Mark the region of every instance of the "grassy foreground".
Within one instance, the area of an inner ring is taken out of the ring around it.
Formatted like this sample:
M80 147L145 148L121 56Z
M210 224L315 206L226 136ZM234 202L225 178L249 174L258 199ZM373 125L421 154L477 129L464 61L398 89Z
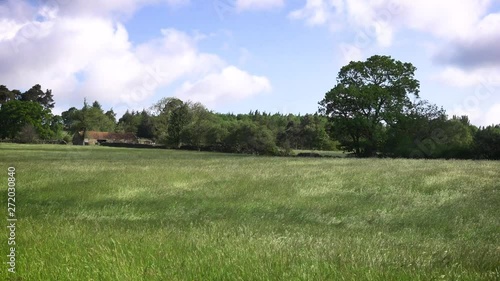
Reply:
M475 280L500 280L500 162L476 161L304 158L279 158L163 150L146 150L94 147L0 144L0 173L2 216L7 219L7 166L16 167L17 255L15 274L7 272L7 230L3 227L1 280Z

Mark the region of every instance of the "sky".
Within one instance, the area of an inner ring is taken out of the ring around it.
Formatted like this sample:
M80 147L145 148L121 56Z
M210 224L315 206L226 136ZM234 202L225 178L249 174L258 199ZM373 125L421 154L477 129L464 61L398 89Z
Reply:
M468 115L473 124L482 126L500 123L500 0L214 0L115 0L99 1L77 0L0 0L0 84L24 91L36 84L52 91L56 104L54 111L57 115L73 106L81 109L85 98L89 103L98 100L105 110L112 108L120 117L125 111L146 109L163 97L173 97L202 103L209 109L217 112L247 113L251 110L296 114L315 113L318 108L318 103L335 84L339 69L351 61L362 61L373 55L387 55L397 60L412 63L417 69L415 76L420 82L420 97L443 107L449 115Z

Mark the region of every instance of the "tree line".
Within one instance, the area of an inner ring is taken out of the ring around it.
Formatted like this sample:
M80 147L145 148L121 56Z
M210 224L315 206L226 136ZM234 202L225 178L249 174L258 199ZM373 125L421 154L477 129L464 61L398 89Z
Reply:
M336 148L336 143L332 141L327 132L327 118L318 114L307 114L303 116L290 114L272 114L264 112L252 111L247 114L217 113L209 110L201 104L169 97L161 99L147 110L126 112L117 121L112 110L105 112L97 101L90 105L85 102L82 108L78 109L73 107L61 114L64 130L74 133L81 131L99 131L132 132L138 137L150 139L169 148L177 148L199 150L242 153L276 155L289 154L292 149L302 149L331 150Z
M337 78L337 83L319 103L321 113L328 117L333 130L332 137L339 141L342 149L351 152L360 157L384 156L391 157L418 158L500 159L500 125L493 125L479 128L471 124L467 116L453 116L449 118L444 109L419 98L419 82L415 77L416 68L412 64L394 60L389 56L374 55L363 62L352 62L340 69Z
M33 142L40 138L43 139L56 139L62 137L62 133L61 116L53 115L51 111L55 104L51 90L42 91L41 85L37 84L25 92L17 90L9 90L5 85L0 85L0 138L14 140L22 142Z
M147 109L140 111L127 111L118 119L112 109L104 111L98 100L89 105L85 99L81 108L72 107L58 116L51 113L54 103L52 90L42 91L41 86L37 84L27 91L10 90L5 86L0 86L0 138L13 141L32 142L47 140L62 140L69 142L76 133L90 131L119 132L130 132L141 138L146 138L170 148L270 155L289 155L294 150L335 150L339 149L358 157L448 158L471 159L500 159L500 124L483 127L477 127L471 124L467 116L447 116L445 110L419 97L419 81L413 76L416 69L412 64L397 61L387 56L374 56L363 62L352 62L342 68L338 74L336 84L319 103L318 113L301 115L251 111L246 114L218 113L209 110L201 104L169 97L162 99Z

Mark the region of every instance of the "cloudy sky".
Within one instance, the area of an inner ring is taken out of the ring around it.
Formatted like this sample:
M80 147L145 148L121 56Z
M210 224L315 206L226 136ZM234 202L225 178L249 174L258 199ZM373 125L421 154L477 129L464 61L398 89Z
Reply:
M52 89L56 100L56 114L72 106L81 107L85 96L89 102L98 100L106 110L112 107L119 115L126 110L146 108L163 97L175 96L182 99L202 102L210 109L220 112L246 113L252 109L270 112L293 113L315 113L317 104L333 86L340 67L352 60L363 60L375 54L389 55L396 59L414 64L417 68L416 77L421 81L421 97L444 107L449 114L467 114L475 125L500 124L500 0L210 0L114 0L100 1L78 0L0 0L0 84L23 91L38 83L45 89Z

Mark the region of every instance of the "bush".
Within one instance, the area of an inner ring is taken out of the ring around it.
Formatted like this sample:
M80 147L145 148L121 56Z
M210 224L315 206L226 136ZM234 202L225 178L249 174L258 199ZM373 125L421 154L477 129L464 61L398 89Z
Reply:
M260 125L260 126L250 122L239 122L234 124L224 142L226 147L232 152L265 155L276 155L280 154L278 148L275 143L275 138L272 133L267 127Z
M72 142L72 138L71 136L66 134L63 138L63 142L64 140L67 144L68 143Z
M39 141L39 136L37 132L35 127L31 124L25 124L21 129L16 138L16 141L23 143L38 143Z
M474 137L473 150L476 155L476 158L483 159L491 159L500 160L500 124L495 126L489 126L485 128L481 129L477 131Z

